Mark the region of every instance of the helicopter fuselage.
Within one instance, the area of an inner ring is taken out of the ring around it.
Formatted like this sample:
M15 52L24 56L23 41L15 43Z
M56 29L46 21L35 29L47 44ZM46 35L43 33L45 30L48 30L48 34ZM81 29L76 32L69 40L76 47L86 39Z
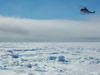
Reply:
M93 11L89 11L87 8L83 8L79 10L83 13L89 14L90 13L95 13L95 11L91 12Z

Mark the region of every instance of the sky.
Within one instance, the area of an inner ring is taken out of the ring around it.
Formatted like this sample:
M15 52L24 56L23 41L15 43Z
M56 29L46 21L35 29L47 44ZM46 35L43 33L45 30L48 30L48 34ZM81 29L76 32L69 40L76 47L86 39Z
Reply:
M100 16L100 0L0 0L0 41L3 42L100 42L100 34L99 36L100 30ZM87 8L92 11L94 11L95 9L96 13L95 14L91 14L87 15L80 14L80 9L82 8L81 6L89 7Z

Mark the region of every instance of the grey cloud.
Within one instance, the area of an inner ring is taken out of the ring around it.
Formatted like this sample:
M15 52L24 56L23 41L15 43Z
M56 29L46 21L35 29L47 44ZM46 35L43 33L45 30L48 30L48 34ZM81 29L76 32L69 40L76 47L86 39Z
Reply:
M6 33L10 34L8 33L15 34L23 34L21 35L26 34L27 34L27 31L21 28L17 27L10 27L0 26L0 32Z
M100 37L83 37L78 39L89 42L100 42Z
M99 41L100 33L100 25L99 25L100 23L100 19L98 19L99 21L79 21L63 20L38 20L26 19L14 18L0 17L0 41L14 41L18 42L22 41L25 42L23 41L38 42L44 42L48 41L53 42L79 42L83 41L81 42L92 41L90 42L95 41ZM83 38L86 37L88 38Z

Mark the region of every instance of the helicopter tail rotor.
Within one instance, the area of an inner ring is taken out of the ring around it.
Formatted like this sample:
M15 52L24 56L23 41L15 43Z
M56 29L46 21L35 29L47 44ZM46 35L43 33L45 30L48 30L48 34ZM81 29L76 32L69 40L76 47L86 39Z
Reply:
M96 11L92 12L95 13L95 12Z

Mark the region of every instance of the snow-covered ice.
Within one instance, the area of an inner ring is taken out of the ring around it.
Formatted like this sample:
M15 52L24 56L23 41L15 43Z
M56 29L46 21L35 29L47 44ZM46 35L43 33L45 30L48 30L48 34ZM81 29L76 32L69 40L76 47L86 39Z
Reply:
M68 43L55 43L51 42L39 43L26 42L20 43L16 43L6 42L8 43L1 42L0 45L0 75L100 75L100 43L87 43L78 43L74 42Z

